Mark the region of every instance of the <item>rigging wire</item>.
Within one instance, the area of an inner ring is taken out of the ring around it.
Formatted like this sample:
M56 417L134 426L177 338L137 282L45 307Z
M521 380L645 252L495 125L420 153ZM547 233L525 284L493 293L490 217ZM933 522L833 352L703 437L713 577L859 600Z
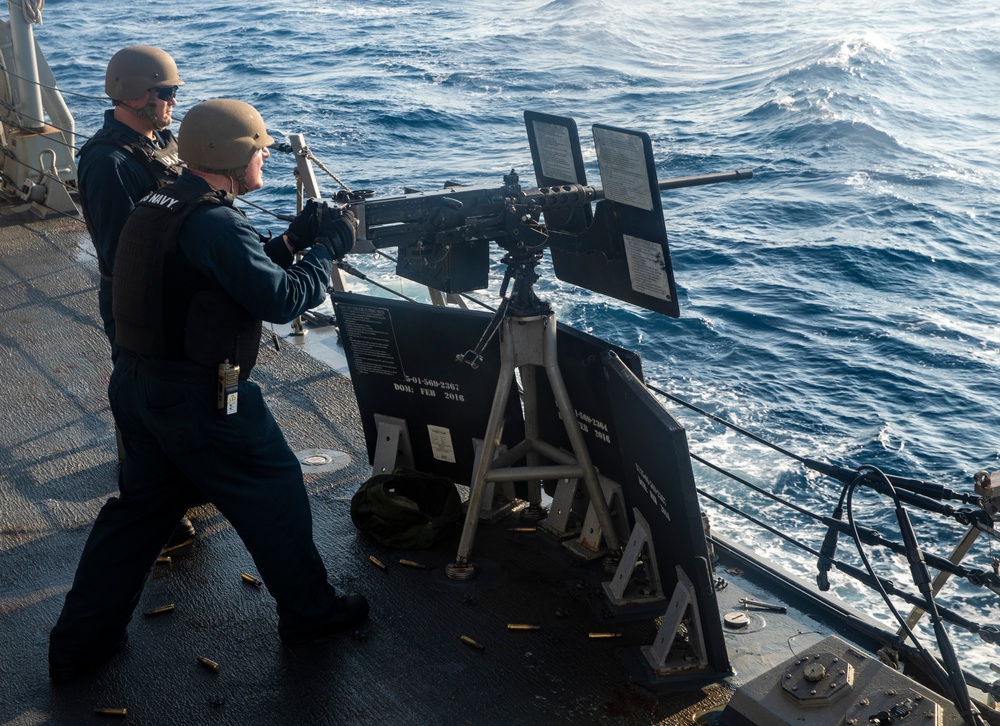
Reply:
M351 192L350 187L316 157L313 153L310 147L306 146L301 151L305 158L314 163L324 172L340 185L344 191ZM292 154L296 153L290 144L276 142L269 147L275 151L282 153Z
M774 501L817 521L822 522L826 519L823 515L819 515L795 503L785 499L725 469L719 465L714 464L694 453L690 453L691 458L708 467Z
M346 191L351 193L351 189L335 174L324 165L313 153L309 147L306 147L304 151L306 152L306 158L315 163L320 169L326 173Z
M23 81L34 84L42 88L58 92L64 95L69 95L89 100L108 101L107 96L94 96L58 88L56 86L45 84L39 81L22 76L10 70L7 66L0 62L0 70L4 71L9 75Z
M818 515L792 502L786 500L721 467L706 460L696 454L690 453L691 458L762 495L807 517L821 522L834 528L833 519L840 519ZM828 559L831 565L836 566L838 570L866 584L868 580L862 577L849 565L841 561L833 559L832 553L828 555L821 550L817 551L803 542L781 533L781 538L808 554ZM992 629L973 622L954 614L949 620L980 636L990 643L995 639ZM885 540L873 530L866 530L863 534L855 528L854 534L856 541L866 541L872 544L883 546L897 553L902 549L901 545ZM771 529L744 511L721 502L716 498L699 489L699 493L751 522L771 531ZM917 606L922 606L924 600L893 587L890 582L888 588L911 604ZM979 584L978 579L974 574L971 575L949 561L940 561L947 562L948 571L970 580L975 584ZM846 485L842 493L842 503L847 489ZM858 477L863 480L865 474ZM954 572L957 567L960 571Z
M722 500L700 488L696 488L699 494L707 499L769 532L791 544L814 556L819 556L819 552L803 542L784 532L764 522L750 513ZM989 627L978 624L950 610L941 608L940 612L950 622L974 634L985 635L984 640L993 642L993 632ZM924 601L921 597L897 588L892 582L875 576L886 590L913 605L921 605ZM865 577L861 570L840 561L833 561L840 571L867 585L873 581L871 575Z
M778 503L837 530L843 527L835 513L834 517L818 515L759 486L721 467L706 460L691 452L690 457L729 478ZM937 569L965 579L977 587L987 586L991 589L995 586L997 577L985 571L975 571L939 556L928 554L927 559L930 565ZM906 554L906 545L883 538L877 531L866 528L863 533L854 529L854 536L871 545L882 546L898 554ZM829 559L833 563L832 555L821 551L820 556L821 560ZM859 479L865 479L868 475L863 473Z
M235 199L242 204L246 204L257 209L282 221L290 222L294 220L294 217L287 215L280 214L251 201L242 196L239 196Z
M941 617L929 585L930 580L923 561L923 557L912 531L907 514L895 489L887 476L875 467L866 465L859 468L858 477L848 485L846 504L849 525L854 533L859 555L866 569L874 580L875 587L892 614L901 625L901 629L914 644L921 659L944 691L948 694L969 726L977 726L983 722L971 700L970 694L952 645L941 623ZM894 502L902 537L908 543L907 556L914 581L925 597L925 608L932 620L937 638L939 651L946 662L947 670L935 659L915 635L904 618L900 615L876 575L869 559L864 551L854 515L853 496L857 486L864 478L863 470L867 470L882 478Z
M337 264L339 268L352 275L381 289L410 302L417 302L416 300L403 294L403 293L393 289L370 278L359 270L345 261L341 260Z
M717 423L729 428L790 458L803 464L807 464L807 459L798 455L751 432L733 423L719 417L695 405L677 397L648 383L646 387L674 402L684 406Z

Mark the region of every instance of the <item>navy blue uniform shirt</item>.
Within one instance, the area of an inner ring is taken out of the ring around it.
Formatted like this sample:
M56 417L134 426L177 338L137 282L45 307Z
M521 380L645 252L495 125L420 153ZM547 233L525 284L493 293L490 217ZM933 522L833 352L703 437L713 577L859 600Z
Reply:
M280 235L264 244L265 240L238 209L222 204L202 204L185 220L178 235L178 248L185 260L235 300L255 318L272 323L287 323L325 300L329 286L332 257L324 245L313 245L300 261L294 262ZM175 186L180 187L193 185L205 194L211 190L204 180L185 169Z
M90 145L80 157L78 167L79 189L87 210L91 229L97 234L93 240L103 271L110 273L113 269L119 236L125 222L138 200L158 187L158 182L151 172L125 149L109 141ZM148 145L152 148L162 148L165 144L160 132L154 132L156 142L141 134L114 118L114 109L105 111L104 128L114 129L136 144Z

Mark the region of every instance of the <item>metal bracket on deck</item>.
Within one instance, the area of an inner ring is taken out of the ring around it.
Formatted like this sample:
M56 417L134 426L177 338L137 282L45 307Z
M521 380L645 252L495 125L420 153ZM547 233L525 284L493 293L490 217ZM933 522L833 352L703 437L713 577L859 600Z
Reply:
M373 459L372 476L391 473L399 466L410 468L414 468L412 449L406 421L402 419L374 413L374 419L377 425L377 440L375 453Z
M695 587L681 567L676 566L678 581L653 645L640 648L655 676L668 676L708 667L708 660L701 624ZM678 630L686 615L688 619L687 639L691 649L670 659L671 651L677 641Z
M79 210L66 188L65 180L75 176L75 166L71 156L68 160L61 132L51 127L46 126L36 131L20 131L10 134L9 140L13 156L1 165L10 179L4 184L15 194L29 203L29 209L42 220L55 216L79 216Z
M605 535L592 500L588 506L579 537L570 541L564 542L563 546L581 558L589 560L605 555L608 551L604 545ZM599 482L609 513L613 518L624 517L622 489L618 483L604 476L599 476Z
M548 516L538 524L538 528L548 534L560 539L566 539L578 536L581 530L580 516L574 517L574 505L577 501L581 483L579 478L565 478L557 481L555 492L548 512ZM584 493L580 498L585 498Z
M637 508L634 508L635 525L621 558L612 581L603 583L605 593L613 607L624 607L641 604L645 605L665 600L662 587L649 525ZM642 564L644 575L641 582L632 582L637 567ZM633 586L630 591L629 584Z

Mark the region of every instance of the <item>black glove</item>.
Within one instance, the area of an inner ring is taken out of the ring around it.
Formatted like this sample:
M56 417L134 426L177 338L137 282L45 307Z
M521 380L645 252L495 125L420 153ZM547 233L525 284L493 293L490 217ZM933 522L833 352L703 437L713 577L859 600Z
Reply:
M319 229L316 236L315 243L320 244L327 248L334 260L340 260L353 249L356 239L356 235L359 223L354 214L349 210L341 210L335 207L323 205L319 217Z
M302 211L298 214L284 233L293 252L299 252L313 245L316 239L320 225L320 207L315 199L309 199L304 206Z

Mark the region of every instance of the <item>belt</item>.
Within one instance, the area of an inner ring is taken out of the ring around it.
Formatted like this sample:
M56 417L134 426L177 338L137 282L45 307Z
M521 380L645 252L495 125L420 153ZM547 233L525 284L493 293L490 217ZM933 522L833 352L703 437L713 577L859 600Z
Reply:
M127 366L145 375L171 382L189 384L197 384L218 383L218 372L201 366L195 368L196 364L189 364L193 369L184 370L173 367L168 363L160 364L141 359L133 353L119 347L118 352L118 360Z

